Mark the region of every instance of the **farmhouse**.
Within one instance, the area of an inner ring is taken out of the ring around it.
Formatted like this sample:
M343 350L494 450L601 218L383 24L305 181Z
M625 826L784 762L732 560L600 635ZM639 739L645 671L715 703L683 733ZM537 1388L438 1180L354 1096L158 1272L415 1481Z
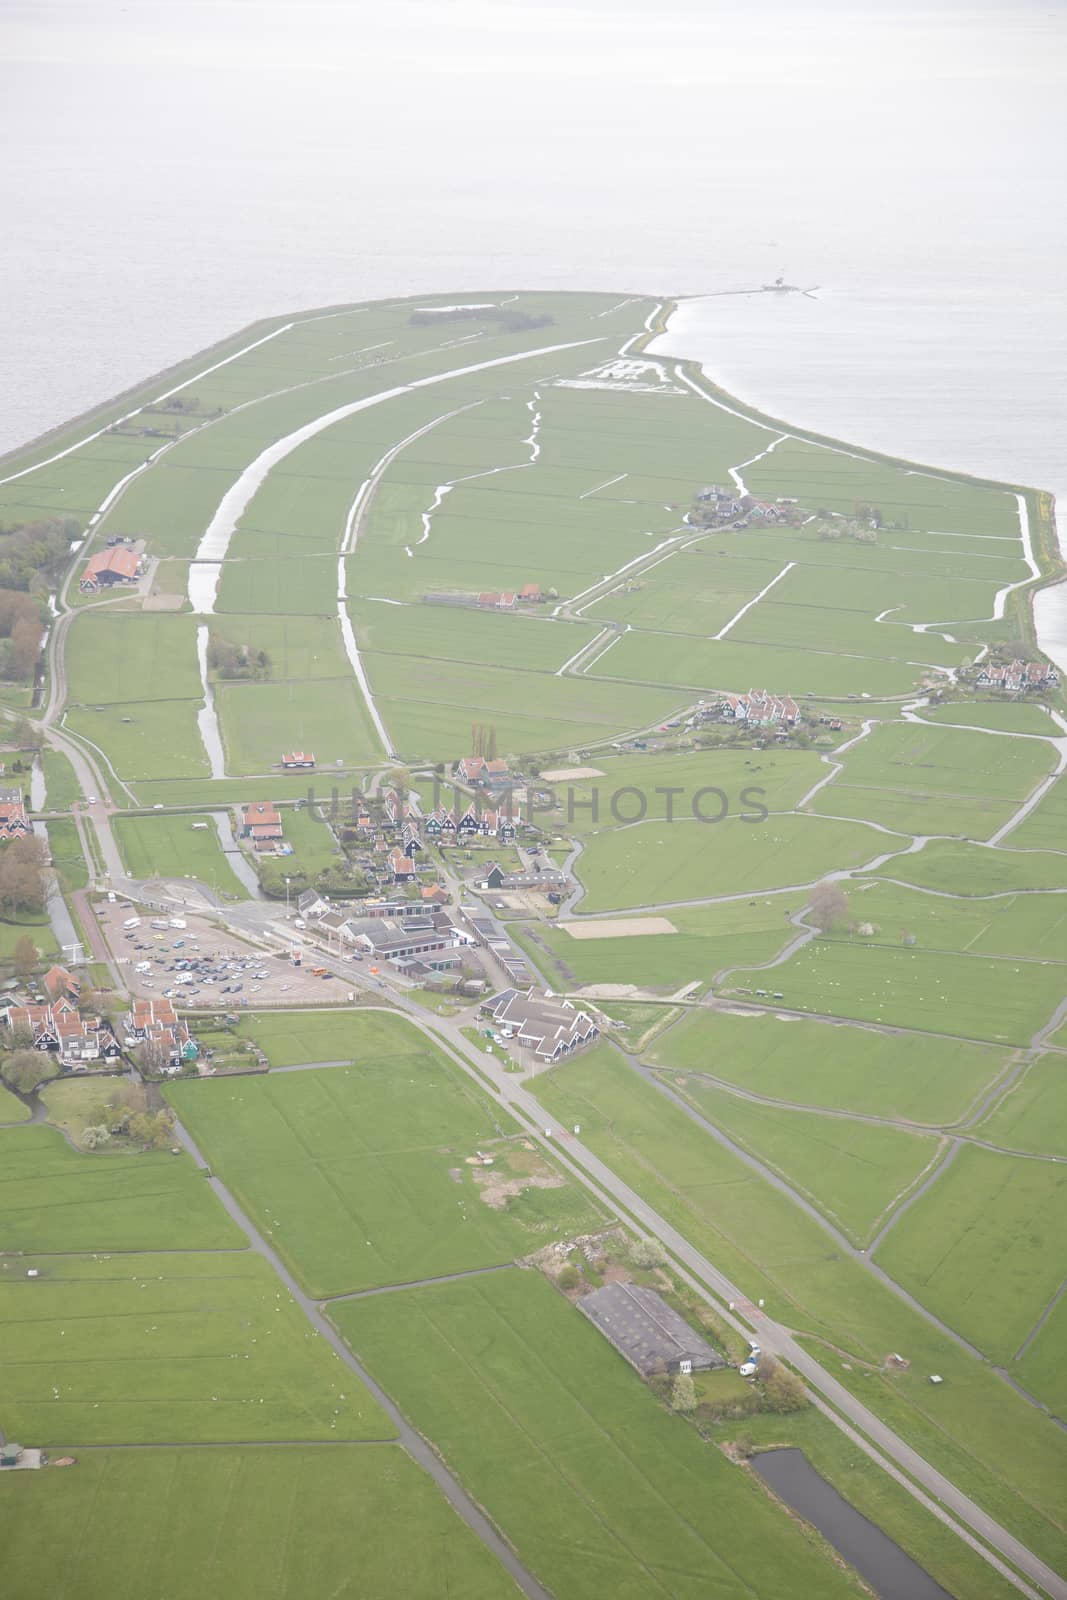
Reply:
M77 1005L80 997L81 983L67 970L54 964L44 976L43 983L53 1003L62 998L69 1000L72 1004Z
M283 827L280 815L270 802L257 802L243 806L242 811L241 832L243 837L251 841L257 851L263 853L276 853L280 842L283 838Z
M484 592L478 594L476 598L476 604L479 608L501 610L514 610L516 605L516 595L512 592Z
M314 769L316 762L314 754L298 751L282 754L280 764L284 770L295 770Z
M720 714L726 719L745 723L752 726L774 726L793 727L799 719L799 708L792 697L773 695L762 689L752 689L745 695L726 694L719 705Z
M22 791L18 789L0 789L0 842L27 835L31 830L31 824L26 814Z
M532 1049L540 1061L554 1062L599 1037L599 1029L587 1013L576 1009L570 1002L531 987L526 993L509 988L486 1001L481 1008L500 1028L512 1030L520 1046Z
M139 542L132 544L122 543L96 552L89 560L80 580L79 587L82 592L91 593L120 584L135 584L142 573L144 565L143 543Z
M1055 668L1043 662L1025 662L1017 658L1009 663L984 663L974 679L976 687L991 688L1006 692L1017 693L1054 687L1059 684L1059 675Z
M686 1373L724 1367L726 1361L672 1308L651 1288L631 1283L612 1283L579 1298L578 1308L630 1364L644 1377L667 1373Z
M512 779L505 761L498 758L489 759L479 756L470 756L459 761L456 770L461 779L475 786L489 789L510 786Z

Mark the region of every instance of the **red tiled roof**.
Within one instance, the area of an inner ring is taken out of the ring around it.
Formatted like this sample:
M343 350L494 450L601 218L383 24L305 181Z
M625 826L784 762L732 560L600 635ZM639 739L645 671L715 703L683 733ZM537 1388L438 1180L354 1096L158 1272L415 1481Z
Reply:
M87 564L82 581L98 581L106 572L128 580L137 576L141 557L132 549L126 546L116 546L95 552Z

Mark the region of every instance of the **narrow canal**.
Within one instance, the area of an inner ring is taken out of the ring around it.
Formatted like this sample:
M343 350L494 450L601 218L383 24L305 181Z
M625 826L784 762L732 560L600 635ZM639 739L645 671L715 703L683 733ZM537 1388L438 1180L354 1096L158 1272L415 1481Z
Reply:
M811 1465L800 1448L787 1448L758 1454L751 1459L752 1468L785 1504L814 1526L875 1591L882 1600L952 1600L948 1593L916 1562L836 1491Z

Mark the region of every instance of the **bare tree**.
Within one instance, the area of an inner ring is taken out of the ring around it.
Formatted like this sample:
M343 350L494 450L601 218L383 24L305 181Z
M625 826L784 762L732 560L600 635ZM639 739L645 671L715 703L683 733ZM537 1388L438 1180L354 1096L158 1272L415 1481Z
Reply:
M848 914L849 904L847 897L838 883L825 879L814 888L807 911L807 919L823 933L828 932Z

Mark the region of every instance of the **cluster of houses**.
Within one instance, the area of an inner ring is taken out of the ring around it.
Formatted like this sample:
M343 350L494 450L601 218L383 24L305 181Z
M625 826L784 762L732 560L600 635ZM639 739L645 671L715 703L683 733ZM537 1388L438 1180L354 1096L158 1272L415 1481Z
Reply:
M686 521L705 526L720 526L731 525L742 527L753 525L775 526L795 520L796 500L784 497L774 500L759 499L747 493L741 493L714 483L696 493L694 510L687 514Z
M755 727L772 727L791 728L798 722L800 711L792 696L779 696L762 689L750 689L747 694L726 694L719 703L717 708L719 715L725 719Z
M92 1062L112 1060L121 1054L121 1050L109 1023L98 1016L83 1016L80 1011L81 983L75 976L61 966L54 966L44 975L43 984L49 999L39 1004L11 1005L6 1012L7 1025L14 1030L23 1030L32 1037L33 1048L54 1053L62 1066L70 1070L86 1070Z
M530 581L515 591L486 591L475 594L461 593L426 593L423 597L424 603L470 606L487 610L513 612L521 606L541 604L546 597L539 584Z
M16 788L0 788L0 842L7 842L26 835L32 831L32 826L26 812L22 789Z
M93 593L122 584L132 585L137 583L145 569L145 549L144 540L110 539L106 547L97 551L90 557L79 583L80 590L85 593Z
M293 847L285 841L281 815L270 802L252 802L241 807L241 837L250 842L257 855L290 855Z
M4 1019L11 1030L26 1030L35 1049L54 1053L62 1067L71 1071L86 1071L97 1062L106 1065L121 1057L123 1046L129 1049L148 1042L162 1046L161 1059L164 1071L176 1072L185 1061L196 1058L199 1051L184 1022L179 1019L169 999L133 1000L131 1010L122 1020L122 1045L109 1020L81 1013L81 980L57 964L44 975L43 985L49 999L39 1004L15 1004L8 1006Z
M1017 659L1007 663L986 662L981 665L974 679L975 687L988 688L1011 693L1019 693L1056 687L1059 682L1059 675L1055 668L1045 662L1027 662Z
M486 1000L481 1007L482 1014L494 1024L503 1038L531 1051L540 1063L551 1064L571 1055L576 1050L595 1041L599 1036L599 1028L591 1016L565 999L532 987L525 992L514 988L506 989Z

